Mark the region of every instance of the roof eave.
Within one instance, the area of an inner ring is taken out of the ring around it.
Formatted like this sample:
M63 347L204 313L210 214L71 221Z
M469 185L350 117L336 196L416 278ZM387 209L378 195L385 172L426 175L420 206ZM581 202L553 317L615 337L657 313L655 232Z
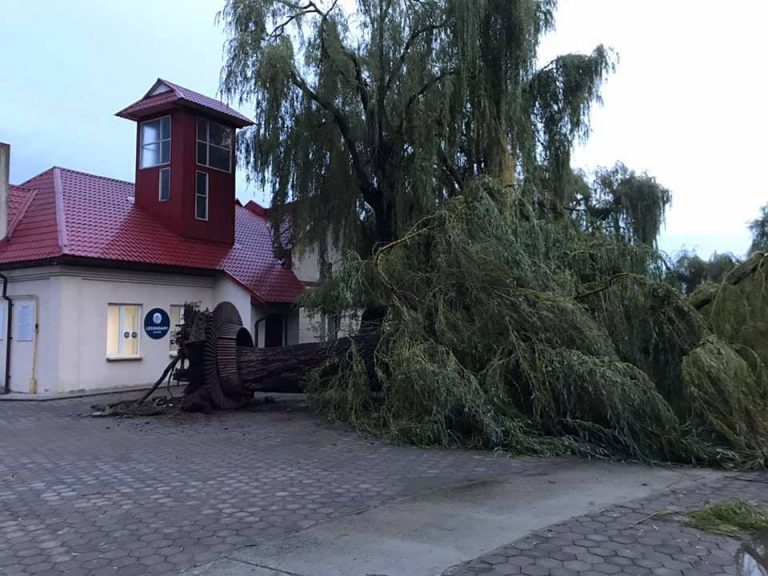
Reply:
M198 268L163 264L147 263L123 260L88 257L65 254L31 260L20 260L0 263L0 270L8 270L46 266L67 265L91 268L109 268L139 271L171 273L189 275L216 276L221 270L209 268Z
M204 112L212 116L226 121L230 124L237 128L242 128L253 125L255 123L246 117L227 113L184 99L179 99L177 103L192 109Z
M118 117L138 122L147 117L162 112L167 111L177 106L183 106L187 108L203 112L211 116L219 119L239 129L255 124L250 119L222 112L209 107L198 104L185 99L179 99L172 101L161 102L154 106L150 106L137 111L131 110L138 102L131 105L115 114Z

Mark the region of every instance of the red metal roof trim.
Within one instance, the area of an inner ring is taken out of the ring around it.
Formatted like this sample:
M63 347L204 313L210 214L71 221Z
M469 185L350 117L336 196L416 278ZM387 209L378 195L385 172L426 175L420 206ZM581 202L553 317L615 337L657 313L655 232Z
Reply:
M251 120L222 102L159 78L143 98L117 113L117 116L133 120L137 120L149 113L166 109L172 104L178 103L205 110L226 118L237 127L243 127L253 124ZM169 91L152 94L159 85L163 85L169 88Z
M269 214L268 209L264 207L255 201L251 200L244 207L261 217L267 218Z
M15 229L24 216L30 205L34 199L37 191L33 189L24 188L19 186L9 186L9 198L8 215L9 223L7 231L6 239L11 237Z

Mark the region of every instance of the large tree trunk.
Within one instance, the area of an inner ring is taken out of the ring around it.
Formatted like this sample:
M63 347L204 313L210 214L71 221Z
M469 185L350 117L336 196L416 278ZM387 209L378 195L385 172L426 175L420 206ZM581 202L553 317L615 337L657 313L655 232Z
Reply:
M353 347L365 364L372 387L376 389L374 354L380 338L380 324L374 323L355 336L342 338L329 342L320 342L273 348L254 348L250 333L243 327L236 309L230 303L222 303L210 314L199 314L195 321L205 323L204 329L189 330L198 334L205 333L205 340L195 340L184 343L184 354L189 363L186 369L177 371L176 376L189 382L182 405L184 410L209 412L215 409L235 409L248 403L256 392L295 393L304 391L304 379L310 371L321 367L323 374L332 375L349 355Z
M379 332L375 331L350 337L341 338L331 342L308 343L276 348L258 348L238 347L236 353L240 380L243 387L249 391L287 393L304 392L304 379L308 372L326 364L323 370L333 374L340 362L348 355L353 344L369 371L369 376L373 374L373 355L379 339Z

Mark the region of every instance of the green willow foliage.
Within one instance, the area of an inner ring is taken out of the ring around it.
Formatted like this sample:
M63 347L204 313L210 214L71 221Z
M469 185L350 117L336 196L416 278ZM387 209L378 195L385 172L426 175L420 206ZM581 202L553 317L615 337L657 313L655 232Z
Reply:
M715 334L746 350L748 360L754 352L762 363L768 365L768 253L756 252L748 260L729 270L715 283L706 284L694 292L690 299L692 304L701 314Z
M309 294L305 303L326 314L378 304L388 310L374 366L383 394L371 394L369 375L354 351L336 374L315 372L310 379L311 397L318 408L331 417L346 420L367 431L416 444L499 448L518 453L571 453L750 467L765 466L768 453L768 383L762 362L744 346L734 347L712 334L704 318L662 276L656 253L645 245L635 246L611 234L586 232L571 220L537 215L523 199L512 204L513 218L505 218L494 199L499 183L483 179L412 228L399 241L380 248L372 259L352 255L331 280Z
M768 252L768 205L766 205L761 208L760 216L754 220L749 224L749 228L752 235L752 243L750 249L750 253L761 252Z
M536 66L540 36L552 29L556 0L356 0L351 11L337 0L228 0L221 16L229 36L222 86L224 95L255 103L255 126L241 135L238 148L252 177L271 193L276 223L285 215L281 208L291 202L294 241L300 247L324 245L329 237L336 246L369 255L373 246L399 238L412 224L461 192L470 178L485 174L502 179L501 206L509 205L521 175L530 196L543 190L562 190L573 140L587 136L589 107L599 99L600 83L613 66L610 52L601 46L590 55L565 55L539 70ZM557 210L562 203L556 194L552 203Z
M221 15L229 34L222 84L224 95L255 103L255 126L242 134L238 147L251 176L271 191L276 230L282 231L289 204L295 245L324 249L330 242L347 253L346 262L306 298L305 304L326 315L352 310L386 311L373 367L381 392L371 393L370 374L354 347L335 372L314 371L309 382L312 401L326 414L372 432L419 444L497 448L523 453L587 453L592 455L765 467L768 442L768 387L762 356L741 342L731 346L668 281L655 244L671 196L648 175L637 175L621 165L599 172L591 186L570 169L571 146L588 135L588 115L613 60L603 46L588 55L566 55L539 69L536 64L540 36L552 29L556 0L357 0L349 11L336 0L228 0Z
M740 262L732 253L713 253L707 261L703 259L693 252L684 250L677 254L671 263L668 275L668 281L686 295L690 295L707 284L714 284L719 285Z

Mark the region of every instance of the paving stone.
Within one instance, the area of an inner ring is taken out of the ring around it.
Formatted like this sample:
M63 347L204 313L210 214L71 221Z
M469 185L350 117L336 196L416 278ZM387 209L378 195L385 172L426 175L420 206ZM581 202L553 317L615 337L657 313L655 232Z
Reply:
M91 404L114 402L122 398L114 396L46 402L0 402L0 477L7 480L0 485L0 576L30 576L35 573L68 576L175 576L183 570L213 560L240 547L257 544L433 488L518 474L538 468L536 460L515 460L491 453L431 450L401 447L363 437L349 428L323 423L318 417L297 409L288 413L279 403L255 412L222 413L209 416L187 414L107 421L88 417ZM509 566L508 574L519 574L517 567Z
M727 477L713 481L700 481L694 490L672 490L608 509L596 514L587 515L544 529L468 563L450 568L443 576L477 576L482 573L477 567L491 558L498 568L507 566L520 569L520 574L534 576L548 570L549 576L604 576L608 575L651 576L720 576L737 574L734 556L739 544L735 540L696 531L682 523L682 515L664 515L662 520L658 512L674 511L681 512L700 508L707 503L737 497L768 505L768 474L755 473L738 477ZM506 558L506 562L499 563L500 558Z
M257 544L430 489L535 470L540 464L530 459L515 460L483 452L428 450L395 446L360 436L347 427L330 425L305 412L273 408L257 412L162 416L149 419L99 420L87 417L90 404L117 401L112 397L36 403L0 402L0 478L12 479L0 485L0 575L5 576L153 576L169 576L216 559L240 547ZM686 490L673 490L562 522L445 573L454 576L582 576L675 574L679 576L736 574L732 558L738 544L729 539L698 533L671 517L653 517L654 512L696 509L706 502L741 497L765 502L768 497L768 477L754 474L727 478Z

